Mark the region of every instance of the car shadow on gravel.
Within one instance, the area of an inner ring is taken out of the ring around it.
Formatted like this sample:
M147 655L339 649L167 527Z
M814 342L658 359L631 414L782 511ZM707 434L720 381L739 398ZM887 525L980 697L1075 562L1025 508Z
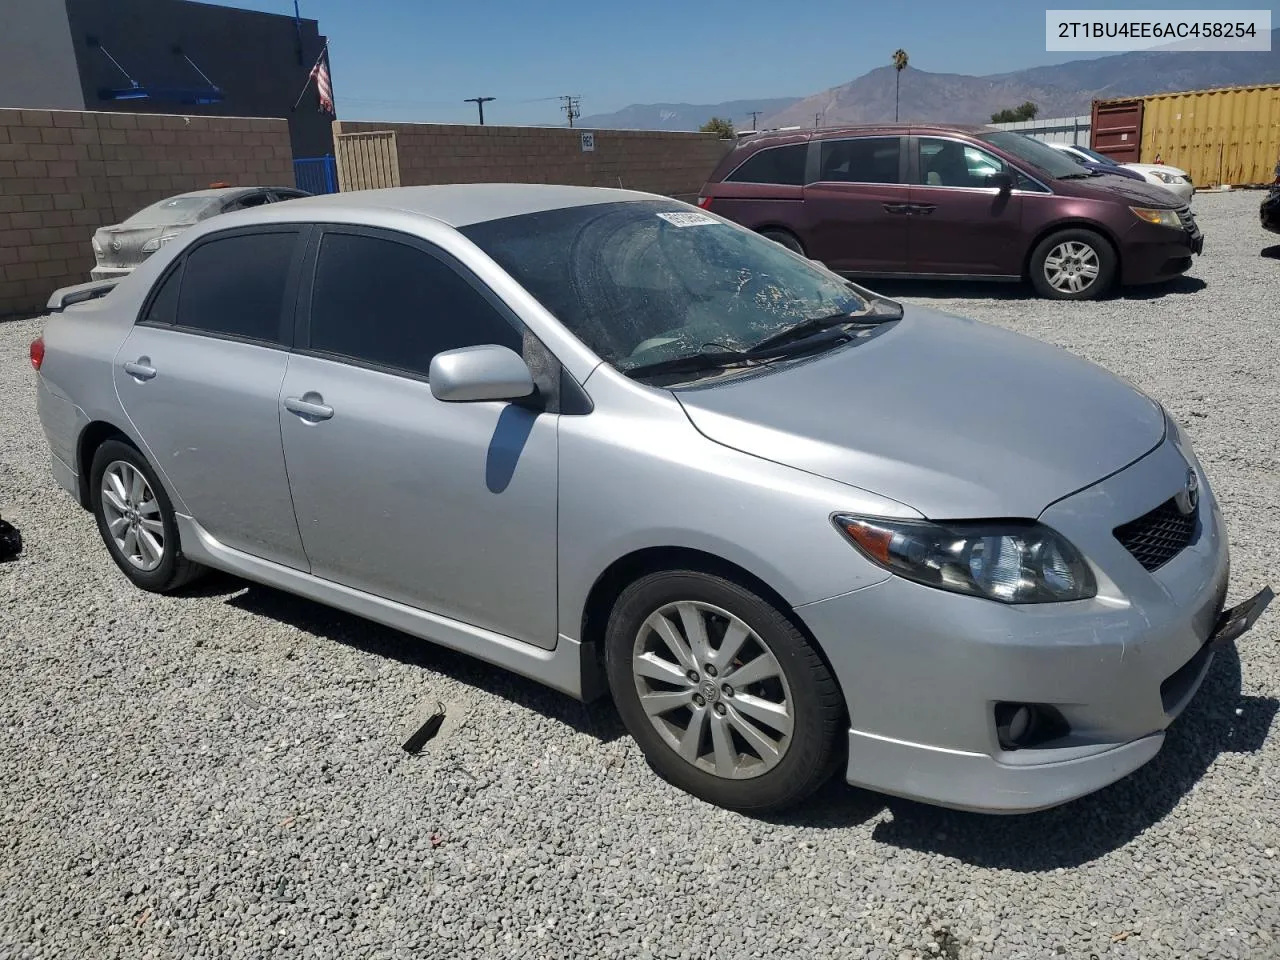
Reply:
M607 744L625 735L625 729L611 699L605 697L588 705L496 666L334 608L266 586L251 583L215 571L183 593L188 596L223 597L228 605L287 624L314 636L421 669L432 671L534 711Z
M1260 255L1265 258L1275 259L1280 260L1280 244L1266 247L1260 251Z
M1276 699L1241 694L1239 657L1233 648L1216 657L1202 688L1184 714L1170 728L1163 749L1151 762L1117 783L1090 795L1049 811L1013 816L972 814L891 798L884 801L893 818L877 825L872 838L894 846L949 856L973 865L1030 872L1083 865L1123 846L1170 813L1221 753L1255 753L1261 750L1280 705Z
M1011 301L1039 301L1039 297L1028 283L952 280L941 281L873 280L861 282L874 292L893 298L905 297L921 301L938 300L973 299ZM1160 299L1166 296L1193 294L1203 291L1209 286L1205 281L1197 277L1183 275L1172 280L1156 284L1115 289L1103 299L1108 300L1140 301Z

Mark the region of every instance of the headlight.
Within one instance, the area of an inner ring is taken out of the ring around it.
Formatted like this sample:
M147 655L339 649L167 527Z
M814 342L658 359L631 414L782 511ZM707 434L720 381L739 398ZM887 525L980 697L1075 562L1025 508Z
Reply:
M1160 171L1153 171L1153 175L1163 182L1170 184L1176 183L1182 180L1181 176L1176 175Z
M1086 599L1096 595L1096 581L1081 555L1067 540L1049 528L1033 521L964 521L937 523L839 515L832 518L838 528L872 561L901 576L929 586L1006 603L1041 603Z
M1181 228L1181 223L1175 210L1134 207L1130 207L1133 213L1140 218L1153 224L1170 227Z
M153 253L175 238L176 234L172 235L167 235L151 239L145 242L141 248L142 253Z

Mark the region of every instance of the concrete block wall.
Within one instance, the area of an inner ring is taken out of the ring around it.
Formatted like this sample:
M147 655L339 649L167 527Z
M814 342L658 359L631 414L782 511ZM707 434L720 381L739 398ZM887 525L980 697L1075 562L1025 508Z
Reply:
M583 152L580 129L334 121L334 134L395 130L402 185L484 182L525 182L617 187L645 191L692 200L722 156L734 145L711 134L671 132L593 130L594 152Z
M89 239L96 228L121 221L145 205L174 194L206 187L217 180L231 185L294 184L288 123L282 119L207 117L95 112L0 109L0 317L39 313L54 289L87 280L94 261Z

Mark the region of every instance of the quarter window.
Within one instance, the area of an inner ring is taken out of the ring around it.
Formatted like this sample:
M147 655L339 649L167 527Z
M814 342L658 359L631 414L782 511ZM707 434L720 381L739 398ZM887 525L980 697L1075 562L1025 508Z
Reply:
M957 141L922 137L919 142L919 158L922 183L929 186L982 188L990 186L988 179L993 174L1011 171L1003 161L975 147Z
M726 179L731 182L802 186L805 182L805 171L808 148L808 143L790 145L763 149L751 156L731 173Z
M448 349L496 343L521 353L522 336L475 287L446 262L406 243L364 235L329 233L324 237L318 254L310 315L310 348L316 351L427 376L433 356Z
M200 244L187 255L183 271L177 318L178 326L209 333L276 343L281 342L283 300L298 235L296 230L243 234L215 239Z
M824 141L821 145L819 179L823 181L892 184L903 182L900 176L900 137L869 137L853 139Z
M152 297L143 321L150 324L172 325L176 322L181 274L181 263L169 271Z

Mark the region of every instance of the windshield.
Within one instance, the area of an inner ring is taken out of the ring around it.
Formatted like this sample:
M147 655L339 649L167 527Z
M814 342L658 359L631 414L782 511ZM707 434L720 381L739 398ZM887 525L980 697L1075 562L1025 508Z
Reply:
M1069 155L1030 137L1006 131L994 131L980 134L978 138L1036 167L1040 170L1055 178L1071 176L1089 176L1089 171Z
M600 357L623 371L704 352L746 350L796 324L866 311L870 297L854 285L816 267L772 241L674 201L644 200L564 208L475 224L461 231L496 261Z
M202 196L177 196L160 201L139 211L124 221L124 225L133 226L187 222L198 220L221 199L220 197Z

